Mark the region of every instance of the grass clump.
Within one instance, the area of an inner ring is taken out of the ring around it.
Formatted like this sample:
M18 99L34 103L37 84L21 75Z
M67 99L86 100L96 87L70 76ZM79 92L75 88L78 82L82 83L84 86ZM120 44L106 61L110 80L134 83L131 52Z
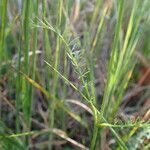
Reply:
M150 2L147 0L142 1L138 0L131 1L119 0L106 1L98 0L86 1L74 0L60 0L44 1L32 0L20 1L15 0L13 1L0 1L1 10L0 15L0 65L5 71L0 71L0 100L1 114L0 125L0 148L5 149L34 149L38 148L43 149L89 149L93 150L100 149L128 149L149 148L149 144L145 141L149 140L148 132L149 130L149 106L146 105L149 101L149 79L147 74L149 73L149 58L144 55L148 53L149 47L147 31L146 27L149 22L149 10ZM7 39L11 37L15 38L10 45ZM142 64L146 70L146 73L142 71ZM134 140L135 146L131 145ZM141 53L136 51L141 49ZM136 91L137 87L141 89ZM138 77L133 80L134 76ZM138 139L136 142L133 138Z

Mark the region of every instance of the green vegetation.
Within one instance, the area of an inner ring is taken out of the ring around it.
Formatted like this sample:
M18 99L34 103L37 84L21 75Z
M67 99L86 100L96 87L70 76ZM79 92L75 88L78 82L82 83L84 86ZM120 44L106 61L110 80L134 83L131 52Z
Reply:
M27 149L60 149L64 150L79 149L87 149L96 150L105 149L124 150L149 149L150 131L150 108L149 104L150 94L150 43L149 45L150 4L150 0L135 0L131 1L123 0L49 0L45 1L33 0L1 0L0 3L0 149L10 149L14 150Z

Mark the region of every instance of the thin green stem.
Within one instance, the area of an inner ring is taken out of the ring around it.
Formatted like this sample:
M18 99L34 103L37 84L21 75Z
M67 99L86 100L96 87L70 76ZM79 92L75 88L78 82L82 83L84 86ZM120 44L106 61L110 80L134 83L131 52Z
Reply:
M5 53L4 48L5 43L4 45L5 41L4 43L5 40L5 32L6 22L7 16L6 18L7 12L7 0L2 0L1 3L1 21L0 36L0 63Z

